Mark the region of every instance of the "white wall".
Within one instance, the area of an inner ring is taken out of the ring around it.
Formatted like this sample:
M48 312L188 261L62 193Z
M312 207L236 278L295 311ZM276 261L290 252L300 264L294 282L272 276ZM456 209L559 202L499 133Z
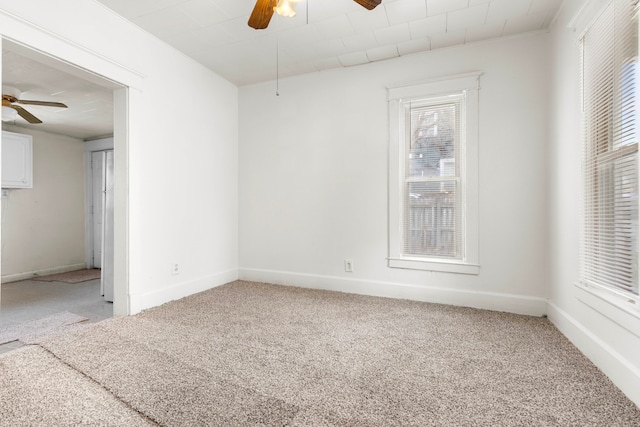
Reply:
M84 142L80 139L2 124L4 130L33 136L33 188L11 190L8 198L3 199L2 250L2 282L23 279L37 274L41 275L85 267L84 200Z
M120 211L121 237L116 236L116 251L127 261L120 271L128 283L126 312L133 313L237 278L237 88L204 67L139 29L95 1L79 0L42 0L23 2L0 0L0 31L4 37L25 44L129 86L128 144L120 145L116 134L116 173L126 177L116 189L116 216ZM180 263L181 275L171 275L173 263Z
M240 278L398 297L402 297L540 315L546 312L548 270L547 249L546 145L547 123L547 34L539 33L505 40L435 51L356 67L326 71L280 81L280 97L275 97L275 81L240 88L240 235ZM481 70L479 167L480 215L480 275L474 276L387 268L387 168L388 132L387 86L455 74ZM344 258L354 259L354 273L344 273Z
M550 121L549 143L550 151L549 171L550 177L550 293L549 316L553 323L632 399L636 404L640 404L640 311L632 315L574 286L579 281L579 230L582 150L580 81L578 32L566 27L584 2L580 0L566 0L557 20L553 25L550 40L550 101L549 105Z

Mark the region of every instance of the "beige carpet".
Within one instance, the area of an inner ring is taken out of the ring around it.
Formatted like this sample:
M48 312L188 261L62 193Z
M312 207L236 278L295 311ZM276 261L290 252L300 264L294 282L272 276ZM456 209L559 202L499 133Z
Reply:
M120 401L102 387L82 374L62 363L42 348L35 346L27 346L0 356L0 426L7 426L124 426L131 427L156 425Z
M78 283L91 280L99 279L101 276L101 269L83 269L67 272L44 276L38 276L31 279L31 280L51 282Z
M92 384L99 384L126 407L163 426L217 425L368 426L404 425L437 426L640 426L640 410L545 319L439 305L244 282L235 282L131 317L110 319L40 343L54 358L50 363L75 369ZM39 371L25 368L22 375L7 382L0 374L0 389L4 390L27 385ZM15 363L15 351L0 357L0 364ZM38 379L46 389L49 380ZM60 389L54 380L49 387ZM104 425L117 425L105 419ZM28 412L29 401L22 406ZM34 421L30 425L48 425ZM105 417L116 415L111 410Z

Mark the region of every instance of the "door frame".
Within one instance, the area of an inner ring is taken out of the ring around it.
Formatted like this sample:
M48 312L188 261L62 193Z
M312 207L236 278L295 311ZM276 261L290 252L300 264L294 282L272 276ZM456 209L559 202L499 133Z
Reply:
M5 48L73 75L112 89L114 96L114 140L115 174L114 195L115 202L114 219L114 299L113 310L114 316L127 315L131 313L130 302L130 242L129 223L130 219L129 202L129 151L132 128L136 127L130 120L133 110L138 108L138 94L145 75L106 58L97 52L84 48L35 24L5 13L0 8L0 20L3 24L3 32L0 36L0 48ZM2 69L2 61L0 57L0 78Z

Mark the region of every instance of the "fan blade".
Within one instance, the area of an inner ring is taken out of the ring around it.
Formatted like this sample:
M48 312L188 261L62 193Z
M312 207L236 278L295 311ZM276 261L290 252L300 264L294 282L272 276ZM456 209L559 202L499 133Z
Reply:
M269 24L271 18L274 12L274 9L277 5L277 0L257 0L254 8L250 17L248 21L249 26L255 29L265 29Z
M37 118L30 113L26 110L19 106L13 105L12 104L11 108L15 109L21 117L25 119L27 121L32 124L36 124L41 123L43 122Z
M378 6L381 2L381 0L354 0L355 2L369 10L371 10Z
M69 108L65 104L57 102L36 101L22 100L18 100L15 102L25 105L31 105L48 106L52 107Z

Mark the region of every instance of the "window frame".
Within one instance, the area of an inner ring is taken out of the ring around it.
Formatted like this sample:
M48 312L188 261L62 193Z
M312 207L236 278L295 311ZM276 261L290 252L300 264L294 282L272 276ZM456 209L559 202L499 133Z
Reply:
M482 72L472 72L428 80L412 84L388 87L389 119L389 182L388 267L392 268L411 269L476 275L480 272L478 244L479 237L478 222L478 176L479 108L479 80ZM403 107L406 103L447 97L451 95L458 96L463 95L461 106L463 113L460 126L460 145L459 149L461 192L460 196L462 211L460 224L462 228L461 258L408 256L403 254L403 228L404 194L406 155L404 135L405 120Z
M609 163L633 154L638 162L638 139L634 143L615 148L611 146L612 139L608 140L607 148L595 154L589 154L589 150L597 146L599 150L601 142L596 140L596 146L588 139L587 130L588 125L585 98L590 89L585 87L584 72L584 38L608 7L612 6L614 0L601 0L591 3L585 10L580 10L567 26L572 29L578 34L577 40L580 50L580 60L579 64L580 74L582 142L583 147L580 202L581 206L580 219L580 268L578 281L574 283L577 298L583 303L629 330L638 336L637 328L640 317L640 295L630 290L625 290L591 280L587 271L602 267L598 265L586 267L587 259L585 239L595 233L593 228L589 228L589 223L595 221L587 209L587 199L596 197L592 194L600 191L601 183L597 178L602 174L601 170ZM640 166L636 164L636 175L640 174ZM611 108L617 108L615 102L621 101L614 97L614 104ZM616 63L613 65L624 66L624 63ZM636 89L640 81L636 78ZM592 162L591 170L586 166ZM637 59L634 66L638 67Z

